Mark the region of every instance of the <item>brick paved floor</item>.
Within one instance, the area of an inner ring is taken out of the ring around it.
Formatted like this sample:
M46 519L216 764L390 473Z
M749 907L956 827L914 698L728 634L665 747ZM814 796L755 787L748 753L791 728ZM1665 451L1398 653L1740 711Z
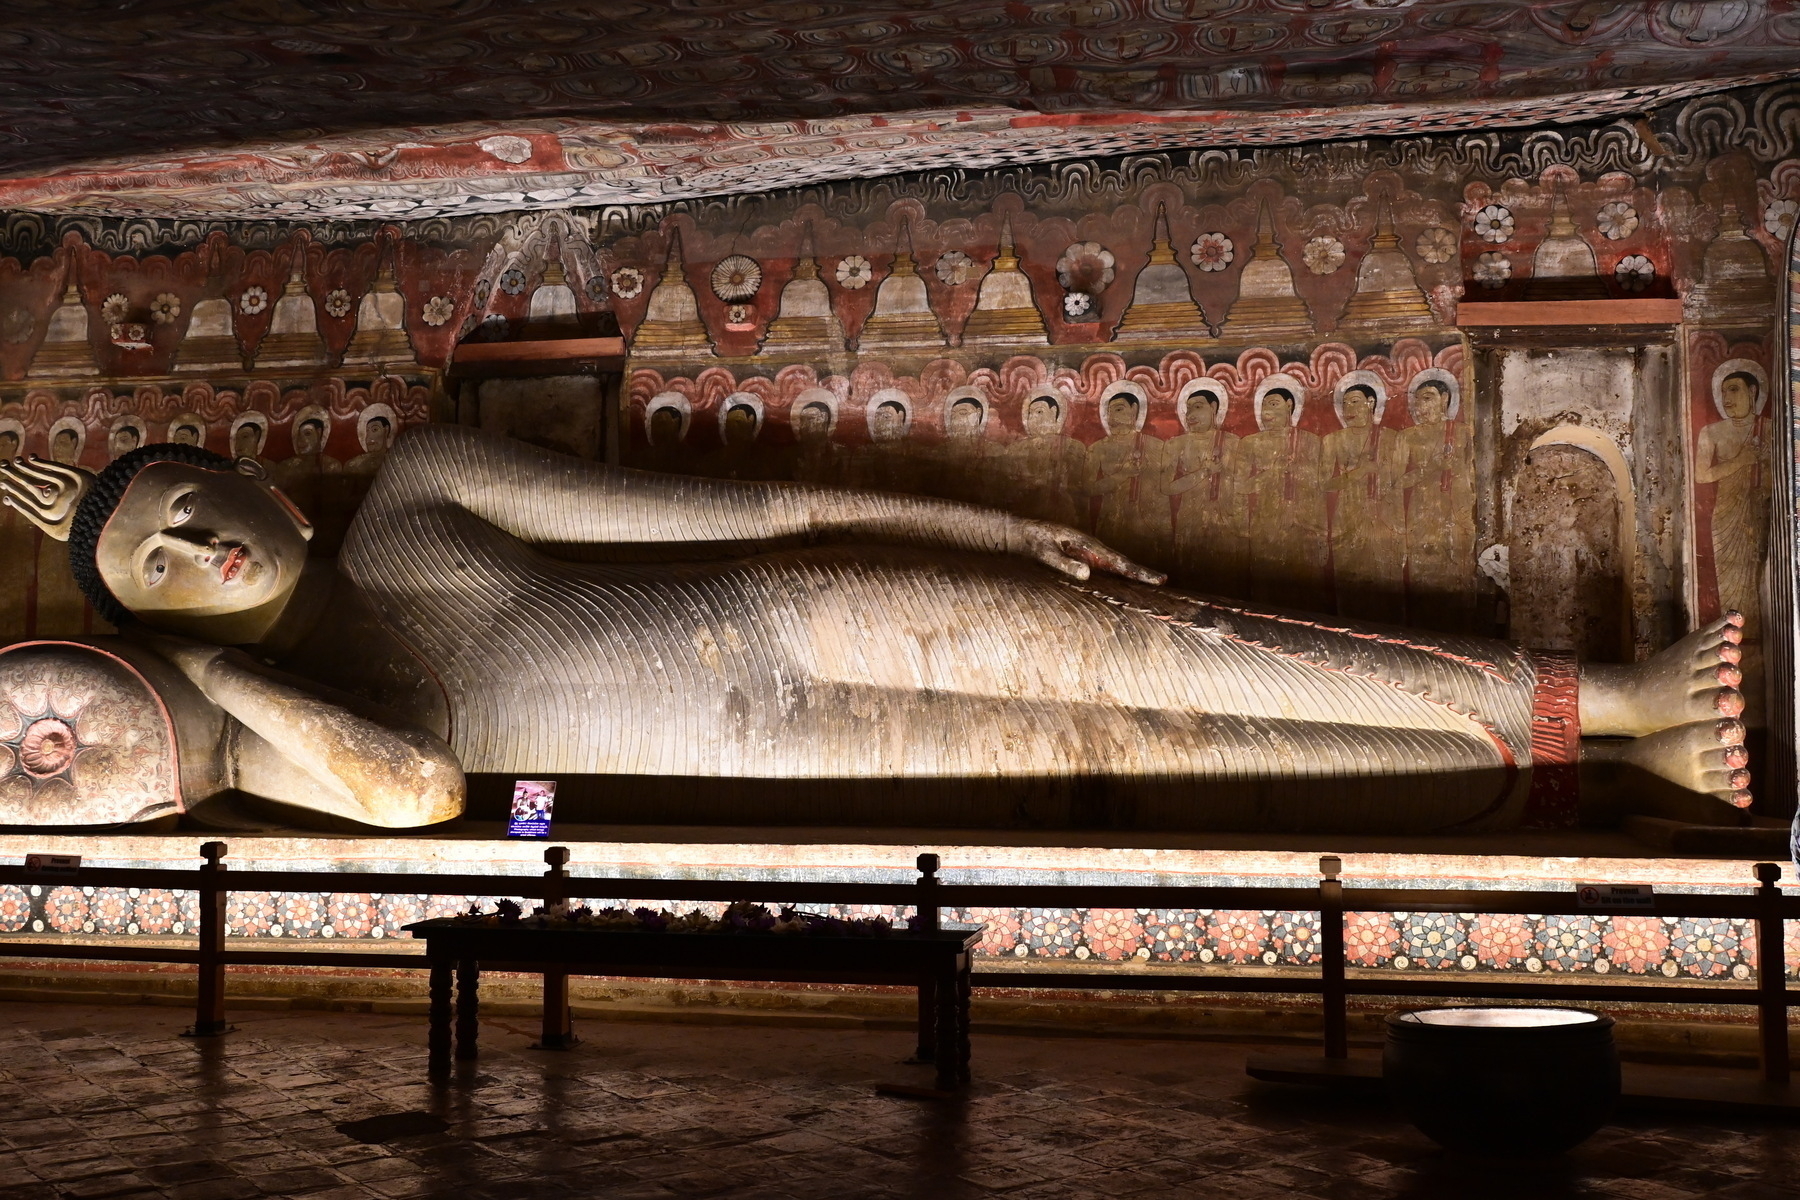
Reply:
M910 1039L899 1033L776 1028L584 1023L585 1044L567 1055L529 1051L531 1022L501 1018L484 1024L480 1070L442 1093L423 1085L422 1019L332 1013L239 1015L236 1034L204 1042L179 1040L180 1009L0 1004L0 1200L95 1200L125 1196L204 1200L303 1195L318 1200L419 1197L473 1200L722 1196L735 1200L1007 1197L1011 1200L1140 1197L1462 1200L1546 1200L1566 1196L1669 1200L1698 1196L1753 1200L1800 1199L1800 1128L1743 1121L1706 1125L1627 1121L1550 1166L1453 1161L1381 1106L1248 1081L1243 1046L1102 1039L976 1037L977 1088L965 1103L881 1099L870 1085L920 1070L899 1065ZM362 1119L407 1111L436 1114L443 1130L367 1145L338 1128Z

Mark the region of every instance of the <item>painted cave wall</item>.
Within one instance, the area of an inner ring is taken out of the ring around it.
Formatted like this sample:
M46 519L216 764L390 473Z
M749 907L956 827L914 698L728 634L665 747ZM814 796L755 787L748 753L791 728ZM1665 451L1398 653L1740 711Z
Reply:
M637 466L706 475L860 485L972 500L1085 527L1199 591L1428 627L1506 634L1608 660L1638 656L1726 606L1756 613L1770 479L1766 422L1778 263L1800 202L1800 149L1785 118L1795 96L1776 91L1709 96L1629 122L1512 134L1489 133L924 174L671 204L434 219L397 225L161 222L11 215L0 236L0 455L18 450L98 468L131 445L172 437L261 458L321 525L321 554L339 537L395 431L430 419L460 419ZM0 640L104 631L74 590L59 546L0 512ZM615 320L629 347L623 378L612 390L550 382L445 380L459 343L602 333ZM1680 299L1680 318L1664 324L1531 333L1470 324L1470 303ZM601 437L604 396L619 404L615 445Z

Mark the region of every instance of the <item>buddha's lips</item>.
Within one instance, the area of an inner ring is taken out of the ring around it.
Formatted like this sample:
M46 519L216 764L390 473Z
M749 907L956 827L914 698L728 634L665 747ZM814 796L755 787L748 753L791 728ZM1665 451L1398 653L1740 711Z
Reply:
M246 551L241 546L231 548L220 567L221 582L228 583L234 579L242 570L248 559Z

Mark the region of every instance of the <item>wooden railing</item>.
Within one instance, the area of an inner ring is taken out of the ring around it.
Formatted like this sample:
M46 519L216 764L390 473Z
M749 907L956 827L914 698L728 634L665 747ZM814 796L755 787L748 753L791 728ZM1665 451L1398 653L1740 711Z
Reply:
M225 843L204 844L199 869L81 867L77 876L52 876L0 865L0 884L159 888L199 893L197 949L0 940L0 957L192 964L199 975L193 1035L225 1033L225 971L234 965L428 969L423 956L308 947L277 951L227 949L226 900L232 891L513 896L545 901L628 897L645 900L878 905L912 909L934 929L944 908L1256 909L1320 913L1320 969L1316 976L1221 975L1133 968L1127 963L1095 971L983 970L972 976L975 987L1316 995L1321 999L1326 1057L1346 1058L1349 996L1537 1001L1615 1001L1753 1006L1757 1009L1763 1078L1785 1084L1789 1074L1789 1008L1800 1001L1800 991L1789 989L1784 954L1784 921L1800 918L1800 897L1781 893L1779 864L1755 864L1756 886L1740 894L1658 893L1644 906L1609 908L1582 905L1574 891L1346 887L1337 857L1322 858L1320 883L1313 887L1039 884L950 884L939 880L937 855L920 855L914 883L667 879L569 875L567 848L549 847L543 876L228 869ZM1529 981L1510 978L1351 978L1346 971L1343 915L1357 911L1545 915L1626 915L1749 920L1755 925L1757 977L1748 985L1700 980L1678 985ZM544 1044L564 1044L569 1033L567 976L545 975Z

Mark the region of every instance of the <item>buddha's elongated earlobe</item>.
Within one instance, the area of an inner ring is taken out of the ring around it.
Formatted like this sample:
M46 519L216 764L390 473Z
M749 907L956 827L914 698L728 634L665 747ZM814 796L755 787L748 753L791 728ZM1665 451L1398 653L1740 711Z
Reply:
M235 462L237 473L258 481L266 481L269 475L263 464L254 458L246 456L237 458Z
M95 476L83 469L33 457L0 462L0 502L19 512L48 536L66 542L70 539L71 524L82 499L94 484Z

